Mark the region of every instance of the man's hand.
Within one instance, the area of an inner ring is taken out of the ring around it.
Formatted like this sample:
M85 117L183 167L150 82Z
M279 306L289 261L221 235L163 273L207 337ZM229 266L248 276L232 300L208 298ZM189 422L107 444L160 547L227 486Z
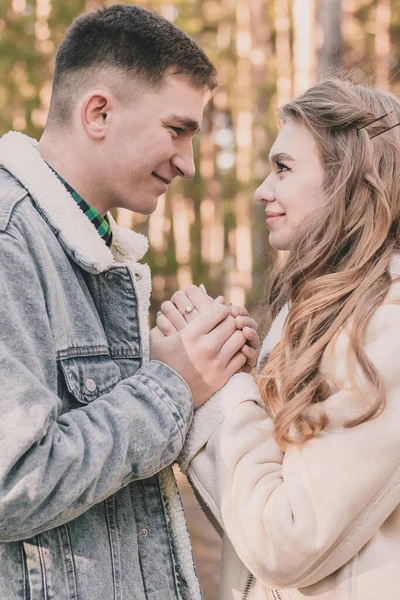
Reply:
M172 335L180 331L207 309L214 303L224 303L224 298L221 296L215 300L206 294L205 289L203 291L196 286L191 285L184 291L178 291L172 296L171 301L167 301L162 304L160 312L157 317L157 326L162 333L166 336ZM236 329L241 330L245 338L245 342L241 351L246 358L246 362L241 370L245 372L251 372L255 365L259 346L259 338L257 332L257 324L249 315L248 311L243 307L229 305L231 315L228 318L232 325L232 335ZM188 307L193 309L187 313Z
M187 383L192 393L194 404L197 409L214 393L224 385L229 378L243 367L246 361L245 355L240 351L246 341L243 332L233 325L229 307L219 303L211 304L194 320L185 327L166 337L157 326L150 333L150 359L162 361L176 371Z

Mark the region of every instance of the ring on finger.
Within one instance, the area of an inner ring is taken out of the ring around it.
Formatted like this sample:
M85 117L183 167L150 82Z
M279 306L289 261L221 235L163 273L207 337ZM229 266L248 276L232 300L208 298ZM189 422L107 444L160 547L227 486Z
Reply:
M194 306L189 304L190 305L187 305L184 309L184 314L187 315L191 313L194 309Z
M158 317L164 313L160 310L158 312L157 310L156 317Z

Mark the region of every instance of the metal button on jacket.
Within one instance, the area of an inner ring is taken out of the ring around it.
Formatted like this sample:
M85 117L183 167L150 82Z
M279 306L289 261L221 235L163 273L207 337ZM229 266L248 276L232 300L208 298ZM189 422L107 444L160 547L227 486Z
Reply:
M93 392L96 390L97 386L96 382L92 378L88 378L85 382L85 386L86 388L89 392Z

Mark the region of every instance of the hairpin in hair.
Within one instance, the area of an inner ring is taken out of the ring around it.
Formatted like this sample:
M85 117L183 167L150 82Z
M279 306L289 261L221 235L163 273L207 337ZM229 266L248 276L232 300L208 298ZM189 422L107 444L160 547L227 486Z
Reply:
M370 137L372 138L369 139L372 139L394 128L400 125L400 122L399 122L394 125Z
M356 128L358 132L363 129L368 127L373 124L383 119L392 113L393 113L393 110L375 119L362 127ZM370 139L372 139L396 127L400 125L400 121L398 123L381 131L370 137Z
M393 112L394 111L391 111L375 119L363 126L358 128L359 127L356 127L357 131L359 131L370 126L371 125L383 119Z

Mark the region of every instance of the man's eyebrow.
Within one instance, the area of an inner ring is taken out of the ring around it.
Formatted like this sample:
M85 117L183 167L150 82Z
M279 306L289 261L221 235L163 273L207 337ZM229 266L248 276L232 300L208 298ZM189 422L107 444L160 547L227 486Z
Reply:
M180 116L172 114L167 117L167 121L173 121L176 125L189 132L198 133L200 130L200 124L199 122L188 117Z
M282 152L280 153L274 154L269 157L270 164L271 163L275 163L285 161L294 161L295 159L287 153Z

